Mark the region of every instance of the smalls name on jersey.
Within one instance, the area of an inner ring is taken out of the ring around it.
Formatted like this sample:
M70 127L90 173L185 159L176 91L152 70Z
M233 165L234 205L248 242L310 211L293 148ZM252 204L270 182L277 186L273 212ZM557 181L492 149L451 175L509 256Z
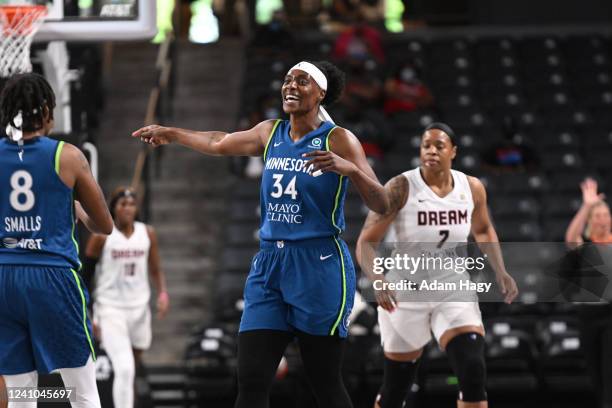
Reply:
M40 231L42 227L42 217L40 216L32 217L34 216L18 216L14 217L5 217L5 232L33 232Z

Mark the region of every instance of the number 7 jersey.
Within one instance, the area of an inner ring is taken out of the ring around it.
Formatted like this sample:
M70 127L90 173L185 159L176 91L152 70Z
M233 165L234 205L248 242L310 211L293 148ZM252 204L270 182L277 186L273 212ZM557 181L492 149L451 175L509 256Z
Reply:
M37 137L24 141L23 155L17 145L6 138L0 139L0 215L1 219L0 236L0 264L53 266L79 269L78 246L76 237L73 201L73 190L66 186L59 177L61 152L64 143L45 137Z
M348 179L336 173L331 172L313 176L305 165L310 158L301 156L305 153L320 150L329 151L329 137L336 125L329 122L322 122L320 126L295 142L289 137L290 121L278 120L274 126L264 152L264 169L260 188L261 218L260 238L264 240L286 240L290 241L337 236L341 234L345 227L343 209Z
M409 196L407 201L396 217L393 226L397 242L429 243L438 242L441 247L453 246L461 242L467 242L471 229L471 222L474 205L470 186L466 175L459 171L451 170L454 184L453 190L444 197L439 197L426 183L421 174L420 167L403 173L409 183Z

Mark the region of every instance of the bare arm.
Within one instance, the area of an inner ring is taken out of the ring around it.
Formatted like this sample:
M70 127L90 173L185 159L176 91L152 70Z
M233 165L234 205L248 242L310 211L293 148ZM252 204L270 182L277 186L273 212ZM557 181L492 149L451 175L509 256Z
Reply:
M588 178L582 182L580 186L582 191L583 202L579 210L572 220L566 231L565 238L566 245L570 248L574 248L582 244L583 242L582 234L588 221L588 217L592 207L604 198L604 194L598 194L598 187L597 183L594 179Z
M510 304L518 294L518 290L512 277L507 273L503 259L498 237L490 218L487 206L487 198L485 188L480 180L474 177L468 177L468 179L474 202L474 209L472 215L472 234L479 247L488 259L495 272L502 293L506 302Z
M93 303L93 297L95 286L95 268L102 254L106 239L106 235L96 234L92 234L87 242L85 252L85 257L81 273L85 284L90 294L90 302Z
M389 201L384 188L380 183L371 167L367 161L365 154L358 139L348 130L341 128L336 128L329 137L329 151L314 151L303 155L312 159L305 166L313 165L313 172L319 170L326 172L332 171L348 177L355 186L368 208L380 214L385 214L389 207Z
M385 191L389 198L389 211L385 214L380 214L370 211L366 219L359 236L356 247L356 253L357 261L363 271L371 269L372 268L366 268L367 264L362 257L364 250L370 246L376 247L382 241L386 234L390 225L395 219L399 211L406 203L408 196L408 180L402 175L398 175L387 182L384 187Z
M113 222L107 206L102 192L99 186L93 177L87 160L82 152L76 147L70 144L66 143L61 151L59 175L62 181L70 188L74 189L76 197L82 207L83 212L79 210L77 204L77 214L91 232L102 234L111 234L113 227Z
M158 241L156 233L152 226L147 226L147 230L151 243L148 262L150 276L156 289L158 294L157 303L158 317L162 318L166 315L169 305L169 301L166 286L165 276L161 268Z
M578 211L573 218L566 231L565 236L565 242L568 247L572 249L582 244L583 240L582 235L586 225L591 207L583 203Z
M94 259L99 259L102 253L105 243L106 239L106 235L96 234L92 234L86 245L85 254L86 257Z
M249 130L230 133L215 131L198 131L154 125L144 127L133 132L132 136L150 144L155 147L171 143L176 143L204 154L216 156L262 156L276 120L265 120Z
M385 214L380 214L370 211L363 226L356 245L356 257L361 269L372 282L379 280L384 280L384 276L373 272L374 259L378 246L385 236L390 226L395 219L399 211L404 206L408 199L409 187L408 180L402 175L398 175L385 184L385 191L388 197L390 203L388 212ZM382 291L375 291L378 303L386 310L391 311L395 308L395 298L394 294Z

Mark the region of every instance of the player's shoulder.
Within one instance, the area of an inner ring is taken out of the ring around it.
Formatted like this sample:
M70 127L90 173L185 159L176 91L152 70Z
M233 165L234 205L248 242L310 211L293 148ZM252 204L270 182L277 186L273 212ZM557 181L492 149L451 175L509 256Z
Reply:
M138 222L141 227L145 230L147 234L150 239L155 239L157 235L155 228L152 225L140 222Z
M83 154L81 150L76 146L68 142L60 141L58 142L63 144L62 145L62 154L70 155L75 156L79 156Z
M474 197L475 202L476 201L486 196L486 190L484 185L480 179L476 177L467 175L466 176L473 198Z
M256 125L255 125L254 129L260 132L261 132L267 136L269 136L273 129L278 125L284 121L281 119L267 119L260 122Z
M357 147L361 148L361 144L358 138L349 130L340 126L332 127L328 134L327 139L330 150L342 156L348 151Z
M478 177L472 176L465 174L465 176L471 188L474 189L485 190L485 187L481 180Z
M62 143L61 150L61 154L60 159L62 164L77 163L86 159L82 151L76 146L70 143L66 142L59 142Z
M335 126L332 126L329 132L329 138L333 137L333 139L340 140L357 139L357 138L350 130L343 127L334 125Z

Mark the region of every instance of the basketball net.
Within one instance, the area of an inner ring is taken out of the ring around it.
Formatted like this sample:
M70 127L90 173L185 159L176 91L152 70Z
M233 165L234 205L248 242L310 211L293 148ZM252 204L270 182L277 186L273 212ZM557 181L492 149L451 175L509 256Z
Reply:
M0 78L7 78L15 74L25 72L30 72L32 69L30 58L30 47L34 36L44 21L44 18L47 12L46 6L36 5L0 5Z

